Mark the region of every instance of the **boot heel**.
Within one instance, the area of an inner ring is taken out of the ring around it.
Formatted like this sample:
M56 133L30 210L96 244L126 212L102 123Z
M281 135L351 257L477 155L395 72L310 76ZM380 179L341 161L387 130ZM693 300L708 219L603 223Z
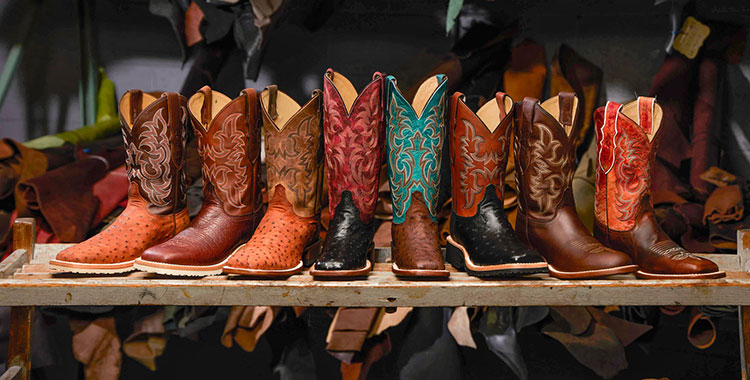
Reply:
M456 269L461 271L465 271L465 265L464 261L463 252L450 241L448 241L446 245L446 261L450 264Z
M319 257L321 253L322 247L322 243L320 239L308 246L303 253L302 257L303 265L306 267L310 267L316 262Z

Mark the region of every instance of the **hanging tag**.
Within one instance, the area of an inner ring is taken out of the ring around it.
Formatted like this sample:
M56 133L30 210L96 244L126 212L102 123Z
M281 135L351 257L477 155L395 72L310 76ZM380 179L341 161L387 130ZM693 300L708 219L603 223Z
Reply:
M674 42L673 48L687 57L691 59L695 58L700 48L710 33L710 28L691 16L686 18L686 19L681 29Z

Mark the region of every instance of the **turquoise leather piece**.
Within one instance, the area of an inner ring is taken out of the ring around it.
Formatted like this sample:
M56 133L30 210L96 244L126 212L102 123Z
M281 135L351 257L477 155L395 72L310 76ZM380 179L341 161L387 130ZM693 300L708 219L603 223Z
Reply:
M432 219L437 220L437 205L441 166L442 151L445 138L445 97L447 89L447 77L441 74L436 76L439 84L427 102L421 114L418 117L412 106L402 95L393 76L387 76L386 149L389 181L393 206L393 222L397 224L403 223L405 215L411 204L412 193L418 192L422 194Z

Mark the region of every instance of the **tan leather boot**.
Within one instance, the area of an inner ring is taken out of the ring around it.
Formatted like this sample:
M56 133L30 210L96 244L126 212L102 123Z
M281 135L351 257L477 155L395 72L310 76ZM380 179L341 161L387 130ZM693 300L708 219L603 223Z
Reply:
M261 110L265 132L265 147L269 204L257 230L248 243L240 247L229 259L224 268L224 273L269 277L289 276L300 271L304 265L311 265L320 253L319 226L321 207L323 164L321 118L321 91L315 91L311 99L301 107L290 97L273 86L269 86L261 95Z
M127 208L108 228L92 238L60 252L50 263L53 268L67 272L108 274L126 272L134 269L134 262L148 248L168 240L187 226L189 222L186 200L187 179L183 171L186 136L185 126L187 122L186 98L176 93L148 94L138 90L131 90L124 95L119 103L123 135L128 156L126 163L130 184Z

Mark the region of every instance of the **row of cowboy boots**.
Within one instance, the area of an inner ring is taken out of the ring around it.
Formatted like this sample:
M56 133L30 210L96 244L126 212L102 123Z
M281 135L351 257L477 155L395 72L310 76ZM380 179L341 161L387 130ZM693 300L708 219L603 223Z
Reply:
M572 194L572 179L575 168L576 139L583 120L575 94L564 92L542 103L529 97L516 104L505 94L498 93L495 100L487 103L475 114L465 104L461 93L453 94L449 119L453 194L450 235L447 239L446 258L454 267L480 277L514 276L549 271L552 276L564 279L594 278L633 272L640 278L719 278L724 276L715 263L687 252L667 237L655 220L650 195L651 174L662 112L653 98L641 98L624 106L611 102L595 112L599 159L595 197L596 221L595 233L592 237L578 217ZM515 234L503 212L502 174L507 163L511 134L515 131L514 151L519 202Z
M636 271L636 277L654 279L699 279L719 278L725 275L714 262L687 252L667 237L655 218L650 194L651 178L662 115L661 109L653 98L640 97L636 101L623 105L611 102L596 111L594 116L598 153L595 193L595 229L593 238L577 216L571 186L575 165L575 140L582 122L577 97L572 93L563 92L541 103L537 99L527 98L517 104L515 112L515 138L516 180L519 191L519 207L516 222L516 232L522 241L542 254L548 263L550 274L563 279L593 278Z
M131 90L122 97L120 107L130 189L128 207L106 231L60 253L50 264L65 271L88 273L117 273L136 269L170 275L209 275L222 273L275 277L292 275L315 262L309 273L316 277L353 277L366 275L372 269L373 223L381 164L386 160L393 203L392 253L394 273L403 277L448 277L437 238L437 204L443 146L446 140L446 76L436 75L422 82L411 103L404 98L395 79L376 73L360 95L346 77L329 69L325 74L323 92L316 91L303 107L272 85L259 94L248 88L234 100L205 86L189 100L175 93L151 94ZM624 106L610 102L595 115L599 153L596 192L596 238L591 236L577 217L571 191L576 136L581 124L577 96L564 92L542 103L530 97L516 104L502 92L474 114L458 92L451 97L448 122L453 194L452 211L446 258L456 268L478 277L509 277L546 272L560 278L591 278L636 271L640 278L713 278L723 276L714 263L690 254L668 239L654 219L649 193L650 175L662 111L651 97ZM192 121L203 164L204 200L200 213L189 223L185 199L184 151L188 116ZM503 211L503 178L513 132L519 205L515 233ZM324 164L327 177L331 222L324 243L320 241L320 219ZM260 187L260 122L265 131L268 207L264 214Z

